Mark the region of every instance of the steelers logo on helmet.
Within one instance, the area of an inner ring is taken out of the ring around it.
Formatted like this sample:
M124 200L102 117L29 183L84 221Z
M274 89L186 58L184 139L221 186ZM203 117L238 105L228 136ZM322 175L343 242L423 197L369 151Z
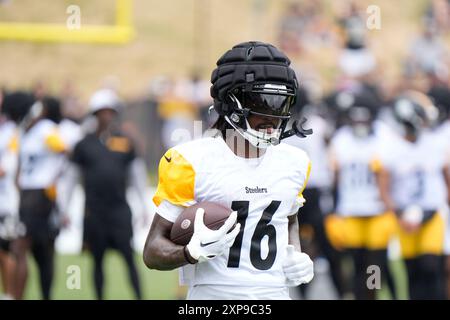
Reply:
M303 136L311 133L298 128L285 132L287 123L291 116L290 109L294 105L298 87L297 79L294 71L290 66L290 60L280 51L272 45L260 42L246 42L237 45L223 55L217 62L217 67L213 72L211 78L212 85L211 90L211 95L214 99L214 108L220 116L224 118L229 125L253 145L259 148L265 148L279 143L281 139L296 134ZM251 127L247 118L252 116L260 116L272 119L276 126L269 130L257 130Z

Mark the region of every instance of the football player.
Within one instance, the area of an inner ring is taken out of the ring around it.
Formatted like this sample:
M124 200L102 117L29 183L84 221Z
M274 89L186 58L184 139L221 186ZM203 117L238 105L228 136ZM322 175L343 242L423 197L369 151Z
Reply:
M313 263L307 254L301 252L298 228L297 211L304 201L302 193L306 185L311 165L307 154L299 149L280 142L284 138L296 134L304 137L308 133L295 123L292 130L286 131L286 124L290 117L290 109L297 95L298 81L288 58L274 46L259 42L245 42L235 46L220 58L211 78L211 94L214 99L214 108L220 116L214 126L215 135L182 144L168 150L161 159L159 167L159 184L153 199L157 209L146 243L143 254L145 264L151 269L168 270L183 267L181 280L189 286L188 299L290 299L288 287L310 282L313 277ZM196 212L194 234L186 246L175 245L168 237L173 223L184 208L201 201L212 201L235 210L219 230L210 230L203 223L203 209Z
M314 166L312 168L308 185L303 192L305 199L308 199L300 210L301 214L299 220L300 226L300 236L302 244L302 250L307 253L314 259L322 256L326 258L329 264L329 270L338 297L342 298L345 293L344 281L340 258L341 254L330 243L326 235L324 225L324 218L332 209L332 198L331 194L332 184L332 176L330 166L328 161L328 143L333 132L333 126L323 115L323 105L306 105L302 110L302 114L307 117L309 126L314 128L314 134L303 139L299 139L295 136L285 139L283 142L302 149L308 153ZM303 298L308 295L308 287L313 286L314 280L310 284L299 286Z
M393 104L393 113L398 124L398 128L402 138L386 146L381 158L379 176L380 194L388 204L388 208L396 212L400 223L399 234L402 255L405 261L408 273L409 295L410 299L440 299L444 297L441 257L443 252L444 230L443 208L445 208L448 196L448 163L447 144L443 143L443 139L437 139L428 129L437 118L438 112L430 99L424 94L414 91L407 91L398 97Z
M380 266L383 281L387 272L387 249L388 243L395 231L396 222L394 213L386 210L386 206L381 199L376 181L379 159L378 153L382 147L383 140L383 132L375 121L378 108L377 100L367 91L353 92L342 91L340 95L341 103L346 105L345 109L348 124L338 130L331 141L330 154L335 175L335 182L337 189L336 214L343 219L339 237L330 233L331 238L336 246L346 249L352 257L354 268L353 295L357 299L376 299L375 290L367 287L368 267L372 265Z
M17 104L25 104L30 103L30 99L29 95L19 92L6 94L2 102L0 100L0 264L1 278L4 289L4 299L10 299L14 298L14 271L16 266L15 259L11 252L11 243L16 236L18 231L17 224L18 196L15 181L17 166L17 128L14 117L12 113L12 108L17 106Z
M428 95L432 98L434 103L439 110L439 122L432 132L434 133L437 139L444 139L443 142L450 150L450 89L447 85L441 84L440 85L432 86L428 92ZM450 299L450 219L449 215L450 215L449 209L447 206L447 216L444 249L444 272L446 275L446 289L447 299Z
M23 296L28 274L27 259L27 254L30 249L37 263L39 271L42 299L50 299L53 276L54 242L60 227L53 222L57 221L55 214L55 185L63 165L63 154L66 148L58 132L57 124L60 119L59 101L50 97L44 97L33 104L29 109L20 124L19 145L19 167L17 180L20 193L19 216L21 221L25 226L25 234L17 239L12 246L17 259L16 282L16 295L20 300Z

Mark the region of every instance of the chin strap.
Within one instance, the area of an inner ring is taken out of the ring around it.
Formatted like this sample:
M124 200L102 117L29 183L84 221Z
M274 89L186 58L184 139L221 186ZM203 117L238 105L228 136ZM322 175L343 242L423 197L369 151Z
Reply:
M239 122L241 115L245 119L247 127L250 128L247 118L251 110L246 108L243 108L239 100L232 94L230 94L230 98L237 104L238 110L241 114L234 112L228 117L226 114L224 117L227 122L245 139L252 143L255 147L266 147L269 145L278 145L281 141L283 139L296 135L299 137L304 138L308 135L312 135L313 131L312 129L304 129L302 125L306 123L307 119L303 116L299 121L295 120L292 125L292 129L286 132L284 130L287 124L287 119L283 120L281 125L279 129L282 133L279 137L271 137L263 138L252 132L252 130L244 130L236 125L237 122ZM254 142L251 138L258 140L262 140L263 143L259 142Z
M279 138L273 137L265 140L265 143L273 145L278 145L281 141L281 140L295 135L301 138L304 138L313 133L313 129L304 129L302 124L306 123L307 119L303 117L300 121L295 120L292 125L292 129L286 132L283 132ZM245 139L250 141L254 145L257 147L261 147L260 144L256 145L249 139L248 135L254 138L261 139L261 138L254 134L249 130L245 131L238 127L230 120L228 116L225 116L226 121ZM284 130L285 123L280 130Z

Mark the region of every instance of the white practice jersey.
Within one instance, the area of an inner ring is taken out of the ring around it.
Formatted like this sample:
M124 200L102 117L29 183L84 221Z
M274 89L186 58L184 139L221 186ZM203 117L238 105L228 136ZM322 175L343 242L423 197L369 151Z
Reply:
M444 122L439 126L430 132L437 138L435 139L440 139L444 145L447 145L447 148L450 149L450 120L447 120Z
M58 133L58 126L53 122L46 119L38 121L33 127L26 132L21 133L19 141L19 159L20 163L19 184L19 189L45 189L54 185L61 172L64 161L64 157L62 153L65 149L64 143Z
M82 130L80 125L73 121L68 119L63 119L59 124L59 133L66 146L68 150L73 150L73 149L78 142L83 138Z
M316 115L308 115L307 127L313 128L313 134L303 138L295 136L290 137L282 141L288 144L303 150L309 155L314 166L311 171L311 175L308 181L308 188L327 188L331 187L332 181L332 175L328 160L328 149L326 144L326 140L329 130L328 125L324 119Z
M156 212L167 220L174 222L185 206L204 201L211 201L238 211L238 220L241 224L241 230L229 252L212 260L183 268L184 284L196 285L200 284L252 286L283 287L286 281L282 268L282 263L288 242L288 216L296 214L304 200L302 195L310 170L310 160L303 150L284 144L267 148L264 156L256 159L245 159L235 155L222 138L204 138L179 145L166 152L159 165L159 185L153 200L158 207Z
M346 216L370 216L380 214L384 212L384 206L381 199L376 179L375 172L379 160L380 144L381 139L376 129L374 133L368 137L362 138L356 137L353 133L350 127L345 126L337 131L331 142L331 156L334 164L339 172L338 191L338 197L336 211L339 215Z
M449 160L448 143L434 132L427 131L422 134L417 142L413 143L404 139L398 140L394 143L389 144L383 153L382 160L382 166L386 168L389 172L391 177L391 188L394 200L398 209L403 209L411 205L418 205L425 210L437 210L446 205L447 199L446 185L443 171Z
M17 191L15 183L15 179L17 167L17 136L16 125L12 122L9 121L4 123L0 124L0 167L5 173L0 179L0 216L9 215L16 215L18 203Z

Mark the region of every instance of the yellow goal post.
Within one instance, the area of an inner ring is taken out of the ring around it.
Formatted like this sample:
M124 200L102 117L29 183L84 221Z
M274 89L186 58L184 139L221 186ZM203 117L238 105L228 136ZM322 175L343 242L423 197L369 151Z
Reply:
M86 43L99 43L122 44L131 40L134 35L134 31L131 20L132 14L132 0L116 0L116 16L114 25L103 25L81 24L79 28L69 28L67 24L49 23L16 23L10 22L4 23L0 23L0 40L28 41L31 42L63 42Z

